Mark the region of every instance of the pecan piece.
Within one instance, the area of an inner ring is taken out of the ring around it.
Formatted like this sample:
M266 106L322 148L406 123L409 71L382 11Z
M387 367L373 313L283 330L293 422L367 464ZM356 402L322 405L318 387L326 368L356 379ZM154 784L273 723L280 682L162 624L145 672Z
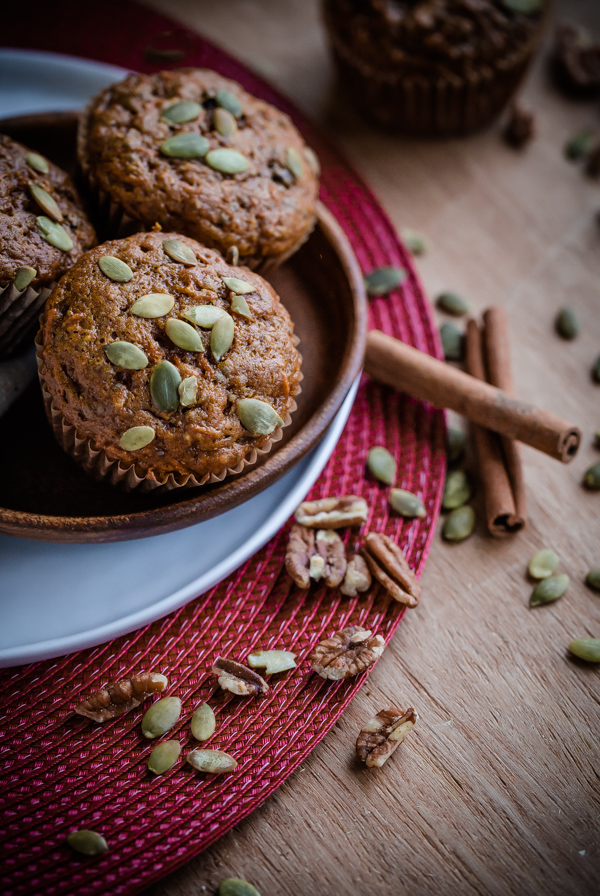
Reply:
M352 677L364 671L375 663L382 654L386 643L381 635L372 636L372 632L359 626L351 626L340 631L331 637L319 643L312 655L311 660L312 669L325 679L337 680Z
M218 682L221 688L239 696L253 696L267 692L269 687L265 680L255 671L233 660L221 657L217 657L213 665L212 672L218 676Z
M318 555L324 560L323 577L327 586L332 588L340 585L344 578L347 566L344 543L336 531L332 530L318 530L315 539L315 543Z
M414 726L418 718L417 714L413 708L409 708L404 712L394 707L384 710L380 710L365 726L359 733L356 743L356 752L359 759L369 767L382 767L387 760Z
M387 535L380 533L369 533L365 538L364 556L372 574L394 599L405 604L410 608L417 606L421 595L421 588L413 572L410 568L399 546Z
M358 554L354 554L348 562L344 579L340 589L345 596L352 597L356 597L359 592L364 592L370 587L372 580L368 567L363 557Z
M523 148L535 135L535 118L532 112L517 104L512 107L504 132L504 136L507 143L517 149Z
M164 690L168 683L167 679L163 674L152 672L143 672L130 678L124 679L100 689L89 696L73 709L76 713L100 723L119 717L128 711L140 705L147 697Z
M363 498L355 496L344 496L340 497L333 497L301 503L294 514L297 522L306 527L320 529L333 529L356 526L360 525L366 521L368 512L368 507L366 502Z
M311 573L310 566L311 558L314 554L314 547L315 535L313 531L295 523L291 530L285 558L285 565L289 574L299 588L307 589L310 584Z

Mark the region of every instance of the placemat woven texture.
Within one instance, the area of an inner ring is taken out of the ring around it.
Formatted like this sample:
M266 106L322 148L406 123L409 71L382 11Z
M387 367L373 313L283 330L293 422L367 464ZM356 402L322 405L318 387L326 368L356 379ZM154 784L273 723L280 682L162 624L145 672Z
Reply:
M164 619L97 648L2 673L2 726L0 804L4 896L27 894L131 894L149 885L205 848L264 801L321 741L366 678L333 683L312 674L307 659L316 642L349 624L361 624L390 639L402 617L402 608L374 585L366 597L346 599L336 590L314 587L308 592L297 589L282 568L288 532L287 525L268 545L220 585ZM426 301L407 255L380 206L353 171L294 108L261 79L208 42L141 7L112 0L101 5L70 2L39 6L33 18L14 5L4 13L2 43L94 58L136 70L153 71L167 66L147 61L145 47L181 48L186 55L176 63L213 68L289 113L320 157L323 169L321 197L342 225L365 272L384 264L403 264L410 273L401 290L372 302L370 324L438 357L439 347ZM363 495L371 508L367 529L384 531L399 541L417 574L422 570L437 519L445 469L443 413L363 380L352 413L334 454L311 492L311 498L348 493ZM232 753L240 763L236 773L209 778L181 762L166 777L152 777L145 766L153 745L142 736L139 722L145 706L101 727L71 713L79 699L106 683L143 670L160 671L169 677L168 695L179 695L184 706L180 722L168 737L180 738L183 754L198 745L189 732L190 715L199 703L209 700L217 716L217 732L207 745ZM214 656L225 655L244 662L251 651L278 647L298 653L299 669L272 678L269 694L255 699L236 698L218 689L210 670ZM364 475L368 447L384 443L399 460L397 484L421 495L427 511L425 520L406 521L388 513L386 490ZM99 859L78 858L65 844L66 834L81 827L102 831L111 849Z

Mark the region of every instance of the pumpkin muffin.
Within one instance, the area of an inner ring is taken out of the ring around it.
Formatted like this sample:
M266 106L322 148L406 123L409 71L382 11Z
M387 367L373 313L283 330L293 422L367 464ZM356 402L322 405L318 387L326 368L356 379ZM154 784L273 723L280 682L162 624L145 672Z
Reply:
M150 74L134 74L102 91L92 102L82 117L78 137L79 162L112 237L160 224L163 230L181 232L255 269L279 263L294 252L307 238L315 224L315 208L318 191L318 161L286 114L246 92L240 85L208 70L187 68Z
M43 157L0 133L0 359L14 354L32 333L42 306L55 282L96 240L94 231L83 210L73 183L66 173Z
M58 440L91 474L135 488L191 486L223 479L228 472L238 472L270 448L294 409L300 381L300 359L289 315L271 286L253 271L228 265L219 254L179 234L152 232L106 243L85 254L55 287L47 303L37 341L39 373L47 412Z

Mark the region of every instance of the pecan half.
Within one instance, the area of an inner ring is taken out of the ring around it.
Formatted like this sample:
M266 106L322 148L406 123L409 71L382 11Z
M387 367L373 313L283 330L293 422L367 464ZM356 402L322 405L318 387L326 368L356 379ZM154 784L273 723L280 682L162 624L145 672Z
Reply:
M387 760L414 726L418 718L417 714L413 708L409 708L404 712L394 707L384 710L380 710L365 726L359 733L356 743L356 751L358 758L369 767L382 767Z
M263 678L253 670L233 660L221 657L217 657L213 665L212 672L218 676L218 682L221 688L239 696L253 696L265 693L269 690L269 686Z
M368 507L366 502L363 498L355 496L343 496L326 498L315 501L304 502L300 504L295 513L295 518L297 522L306 527L320 529L333 529L356 526L360 525L366 521L368 512Z
M318 554L322 557L324 562L323 577L327 586L332 588L340 585L344 578L346 570L347 564L344 544L338 533L333 530L318 530L315 539L315 543Z
M340 589L345 596L352 597L356 597L359 592L364 592L370 587L372 580L368 567L363 557L358 554L354 554L348 562L344 579Z
M152 672L145 672L106 686L93 693L77 706L74 711L78 714L100 723L119 717L128 711L140 705L147 697L164 690L168 683L167 679L163 674Z
M364 671L375 663L382 654L386 643L381 635L372 636L372 632L359 626L351 626L340 631L331 637L319 643L312 655L311 660L312 669L325 679L338 680L354 676Z
M295 523L291 528L290 536L286 552L285 565L289 574L299 588L307 589L310 584L310 561L314 553L315 535L313 531Z
M417 606L421 595L421 588L413 572L410 568L399 546L387 535L380 533L369 533L366 537L363 552L371 573L395 600L406 605L410 608Z

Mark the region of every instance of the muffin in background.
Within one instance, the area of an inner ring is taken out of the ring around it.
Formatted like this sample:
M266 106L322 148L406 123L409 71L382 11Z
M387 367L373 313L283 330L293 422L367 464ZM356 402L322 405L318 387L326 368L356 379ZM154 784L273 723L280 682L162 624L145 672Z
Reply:
M188 68L149 74L134 74L104 90L91 102L81 120L78 137L78 159L97 207L102 211L108 237L160 225L163 230L183 233L254 269L265 269L287 259L307 238L315 224L318 189L318 161L286 114L246 92L240 85L209 70Z
M9 357L23 347L29 337L32 341L40 311L55 282L96 240L95 232L83 210L78 194L69 176L61 169L42 156L0 133L0 360Z
M446 136L467 134L485 126L500 114L516 91L539 44L548 7L548 0L323 0L323 12L329 40L345 92L366 116L387 130L417 136Z

